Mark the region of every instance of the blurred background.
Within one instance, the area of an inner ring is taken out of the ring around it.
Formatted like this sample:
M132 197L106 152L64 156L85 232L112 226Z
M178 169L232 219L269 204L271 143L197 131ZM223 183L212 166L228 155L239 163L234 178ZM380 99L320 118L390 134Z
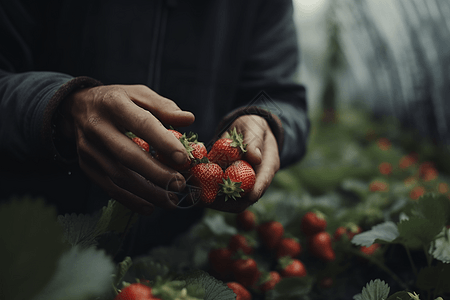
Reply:
M357 106L377 115L390 115L401 121L401 123L436 142L443 142L447 147L450 143L450 137L448 119L450 112L449 92L450 62L450 17L450 0L341 0L337 1L325 0L295 0L295 18L298 30L302 62L298 78L307 86L310 109L312 116L327 111L339 110L351 106Z

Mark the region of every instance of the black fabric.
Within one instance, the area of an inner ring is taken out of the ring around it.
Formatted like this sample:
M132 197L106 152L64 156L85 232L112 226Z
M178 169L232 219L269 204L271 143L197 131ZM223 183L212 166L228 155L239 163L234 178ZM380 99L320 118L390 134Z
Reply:
M261 105L277 115L283 127L284 141L281 156L282 167L296 162L303 156L309 128L304 87L295 81L298 59L297 39L292 15L293 9L291 1L283 0L214 1L196 0L189 1L105 0L56 0L38 1L0 1L0 151L0 197L6 198L13 194L28 194L40 196L57 205L59 212L89 212L107 202L108 197L86 178L77 166L54 160L55 150L49 137L50 123L57 105L63 98L54 96L77 78L84 76L104 84L144 84L166 97L175 101L182 109L192 111L196 116L195 124L182 131L194 130L205 143L214 139L214 132L221 119L234 110L260 104L252 101L263 93L266 100ZM186 218L185 224L193 223L199 217L193 213L192 219ZM188 228L179 224L176 228Z

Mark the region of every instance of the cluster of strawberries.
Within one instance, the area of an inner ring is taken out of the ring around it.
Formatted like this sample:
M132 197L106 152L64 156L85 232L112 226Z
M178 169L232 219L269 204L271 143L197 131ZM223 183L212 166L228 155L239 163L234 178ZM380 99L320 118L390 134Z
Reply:
M213 145L209 152L203 143L198 141L198 137L196 133L183 134L173 129L168 129L184 146L188 154L188 159L186 163L176 165L172 163L165 157L164 153L156 153L156 158L165 164L180 172L187 173L190 179L194 185L200 188L200 200L204 203L209 204L215 201L218 195L225 195L225 201L231 198L235 199L243 196L253 189L256 179L256 175L253 169L249 163L243 159L244 154L247 150L243 140L243 135L237 132L236 128L227 132L226 137L218 139ZM145 141L138 137L134 136L130 136L135 143L148 152L150 147Z

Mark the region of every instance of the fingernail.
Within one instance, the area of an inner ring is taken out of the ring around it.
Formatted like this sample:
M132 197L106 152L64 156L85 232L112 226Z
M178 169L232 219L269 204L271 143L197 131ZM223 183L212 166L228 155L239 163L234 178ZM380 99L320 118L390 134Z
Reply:
M260 158L262 158L262 154L260 148L256 148L255 151L256 155Z
M187 160L187 155L184 153L180 151L175 151L172 155L172 157L173 161L177 164L184 164Z

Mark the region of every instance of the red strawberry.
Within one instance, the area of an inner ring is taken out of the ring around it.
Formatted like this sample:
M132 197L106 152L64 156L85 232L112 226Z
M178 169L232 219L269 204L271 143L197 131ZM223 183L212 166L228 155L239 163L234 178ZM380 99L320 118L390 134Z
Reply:
M221 183L221 187L220 192L225 195L225 202L230 198L236 199L237 197L241 197L251 191L254 185L256 180L256 176L254 171L250 164L243 160L238 160L234 162L225 170L224 175L223 183Z
M130 285L121 290L121 292L113 299L116 300L161 300L158 298L153 297L152 292L152 288L146 285L139 283L134 283Z
M201 161L189 170L191 174L193 183L198 186L201 190L200 195L200 200L206 204L213 203L219 191L219 185L222 180L223 176L223 172L220 166L212 162L208 162L206 158L199 160Z
M228 282L227 285L229 288L233 290L233 291L236 295L236 300L252 300L252 297L249 291L243 286L240 283L236 282Z
M333 237L335 241L341 240L342 236L345 235L346 235L347 239L350 240L356 235L356 234L361 233L362 229L357 225L353 223L348 223L344 225L337 228L335 232Z
M279 258L286 256L288 256L292 258L297 257L301 252L301 246L297 239L293 238L283 238L280 242L276 249L276 257Z
M249 257L242 257L232 262L231 269L236 281L241 284L246 288L254 285L258 280L260 274L255 260Z
M419 167L419 175L422 179L422 180L426 182L429 181L436 179L438 176L438 172L436 168L434 167L433 163L429 162L423 162Z
M180 139L182 135L183 134L178 131L173 129L168 129L168 131L172 133L177 139Z
M386 162L382 162L379 166L379 172L383 175L388 175L392 173L392 165L390 163Z
M360 251L370 256L374 254L381 246L380 244L376 243L373 244L367 247L366 246L362 246L360 247Z
M389 150L391 146L391 142L386 138L380 138L377 140L377 144L378 148L384 151L385 151Z
M243 143L243 135L237 132L235 127L233 130L228 132L226 137L220 139L215 142L208 154L208 159L213 162L218 164L224 168L228 167L231 163L242 158L243 155L246 151L246 144Z
M413 188L410 193L409 195L412 200L416 200L418 199L425 194L426 191L424 187L422 186L418 186L414 188Z
M336 258L335 253L332 247L332 242L331 235L327 232L323 231L318 233L314 235L309 238L309 250L312 255L324 261L332 261Z
M138 137L134 137L133 139L132 137L132 141L142 148L144 151L149 152L150 148L149 149L149 144L142 139Z
M327 225L327 222L324 215L321 212L317 211L310 211L305 214L302 218L301 223L301 230L306 236L310 236L325 230Z
M274 289L277 283L281 281L281 277L279 273L276 271L270 271L270 272L263 275L261 280L260 281L259 289L263 292Z
M286 257L279 259L280 276L284 277L303 277L307 275L307 271L304 265L300 260L287 257Z
M256 226L256 218L255 214L251 211L247 209L241 213L239 213L236 217L236 224L237 228L238 228L245 231L249 231L253 230Z
M383 192L388 191L389 187L389 185L385 182L378 180L374 180L370 183L369 188L369 190L372 192L380 191Z
M227 248L218 248L216 249L212 249L209 253L208 257L209 265L212 270L217 276L221 278L225 278L231 274L232 252Z
M228 247L233 253L237 252L241 249L244 254L249 254L253 253L254 248L253 247L253 243L246 237L240 234L234 234L230 239Z
M284 233L284 229L283 225L279 222L275 221L268 221L258 226L257 231L258 231L258 235L264 245L270 250L272 250L276 248L281 241L283 237Z

